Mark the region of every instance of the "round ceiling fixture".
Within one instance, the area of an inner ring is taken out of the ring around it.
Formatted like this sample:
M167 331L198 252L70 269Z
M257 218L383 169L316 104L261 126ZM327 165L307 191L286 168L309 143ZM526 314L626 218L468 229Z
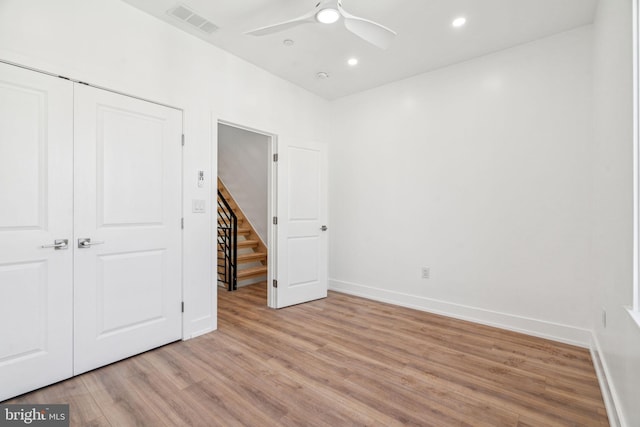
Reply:
M319 72L316 74L316 78L320 80L324 80L329 78L329 74L326 72Z
M293 46L295 42L291 39L285 39L284 41L283 39L283 44L288 47Z
M464 26L466 23L466 18L464 17L458 17L452 21L452 26L456 28L458 28Z
M357 58L350 58L347 62L349 66L356 66L358 63L359 62Z
M337 9L330 8L326 8L321 10L316 14L316 18L318 22L325 24L331 24L336 22L340 18L340 14Z

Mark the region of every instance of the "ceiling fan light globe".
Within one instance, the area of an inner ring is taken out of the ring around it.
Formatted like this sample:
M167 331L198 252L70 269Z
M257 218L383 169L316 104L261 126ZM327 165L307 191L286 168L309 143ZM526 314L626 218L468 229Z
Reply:
M334 23L339 20L340 14L337 9L330 8L326 8L317 12L316 16L316 20L321 23L326 24L330 24Z
M464 17L458 17L452 21L452 26L456 28L459 28L465 25L466 23L466 18Z

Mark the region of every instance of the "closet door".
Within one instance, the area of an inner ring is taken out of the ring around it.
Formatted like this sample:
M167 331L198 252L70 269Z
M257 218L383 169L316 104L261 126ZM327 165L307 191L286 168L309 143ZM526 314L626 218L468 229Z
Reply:
M78 374L176 340L181 339L181 157L182 113L177 110L82 85L75 85L75 229L74 324L74 373Z
M70 247L72 236L73 145L72 112L72 82L0 63L0 401L72 376L72 296L73 251Z

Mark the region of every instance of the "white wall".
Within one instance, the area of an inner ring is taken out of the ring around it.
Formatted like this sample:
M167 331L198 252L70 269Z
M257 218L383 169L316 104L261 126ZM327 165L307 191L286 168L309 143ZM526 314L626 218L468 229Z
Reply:
M324 139L321 132L323 121L316 118L326 114L327 102L252 65L166 24L118 0L1 0L0 5L0 59L46 70L184 109L184 127L186 138L184 153L184 286L185 308L184 337L190 337L217 327L213 242L213 209L205 215L191 213L191 199L204 199L213 207L215 189L217 140L216 121L220 119L277 134L280 139ZM197 188L196 173L199 169L205 170L207 182L204 188Z
M218 128L218 175L264 243L267 244L268 226L268 201L267 197L268 189L268 170L270 163L268 146L270 137L231 126L220 124Z
M289 139L329 140L322 132L331 107L333 134L330 153L330 274L333 288L584 344L590 329L595 327L599 349L627 425L640 425L640 407L636 401L640 379L640 332L621 307L631 303L631 165L630 0L601 0L595 30L595 78L592 83L592 29L587 27L328 103L245 62L165 24L117 0L1 0L0 5L0 59L44 69L184 109L187 144L184 151L185 178L184 191L186 227L184 237L185 338L216 328L216 300L213 270L213 211L208 215L191 214L191 198L206 199L212 207L215 186L218 119L277 134L281 141ZM198 168L206 171L207 186L198 189L195 178ZM431 280L419 279L420 266L431 267ZM604 329L599 322L601 306L607 310L609 324ZM595 114L592 118L592 85L595 81Z
M333 127L330 155L330 286L335 289L586 345L589 341L591 280L590 263L592 112L592 30L589 26L344 98L332 103ZM431 279L420 279L421 266L430 267Z
M633 131L632 30L632 0L600 0L594 27L595 48L594 59L595 116L594 183L593 270L596 284L590 317L595 330L597 350L608 374L608 378L623 425L640 426L640 329L632 320L623 306L632 306L633 291L632 279L633 190L632 183L633 153L632 149ZM607 326L603 326L601 319L603 308L607 314Z

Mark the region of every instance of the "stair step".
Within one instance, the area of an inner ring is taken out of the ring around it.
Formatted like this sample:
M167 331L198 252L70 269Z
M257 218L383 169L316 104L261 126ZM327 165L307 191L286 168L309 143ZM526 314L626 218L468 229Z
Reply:
M237 244L238 247L241 248L257 247L259 242L257 241L259 240L245 240L243 241L238 241Z
M266 253L251 253L249 254L240 254L237 256L237 260L238 264L242 263L255 262L262 261L266 261L267 255Z
M217 204L217 209L220 210L227 210L225 205L221 202L220 204ZM227 202L230 206L232 209L237 208L237 204L235 202L231 202L227 201Z
M267 267L265 266L258 266L260 267L255 267L244 269L242 269L238 270L237 274L237 278L238 280L245 279L258 276L266 275L267 273Z
M231 210L235 211L236 210L238 206L234 203L229 203ZM228 209L226 209L226 207L218 205L218 211L228 211Z
M229 211L220 209L217 211L220 219L220 216L226 219L227 218L231 217ZM238 218L242 217L236 213L236 217Z
M248 235L251 233L251 229L247 227L238 227L237 231L238 235ZM224 234L224 231L220 230L218 230L218 234L220 235Z
M238 221L238 223L239 223L244 220L244 217L242 217L238 215L236 215L236 217ZM218 218L218 222L222 221L220 220L222 219ZM226 215L225 218L226 220ZM221 212L220 210L219 212Z
M238 228L242 228L243 225L241 220L239 219L238 218L237 224ZM223 224L218 224L218 227L221 228L230 228L230 226L227 226Z

